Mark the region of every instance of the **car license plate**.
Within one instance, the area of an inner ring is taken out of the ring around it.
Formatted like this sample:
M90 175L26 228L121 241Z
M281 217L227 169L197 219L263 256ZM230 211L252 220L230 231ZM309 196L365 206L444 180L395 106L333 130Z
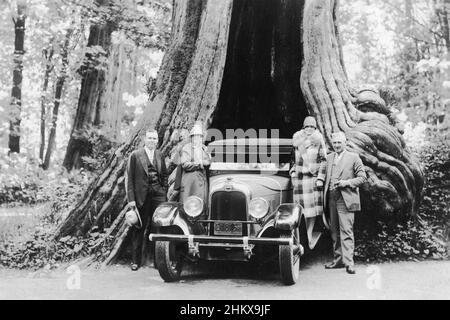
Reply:
M214 234L217 235L242 235L242 223L230 222L215 222L214 225Z

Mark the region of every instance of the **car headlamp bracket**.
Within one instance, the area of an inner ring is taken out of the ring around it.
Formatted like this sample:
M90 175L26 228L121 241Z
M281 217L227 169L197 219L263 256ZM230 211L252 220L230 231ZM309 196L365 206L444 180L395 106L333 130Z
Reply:
M193 241L193 235L189 235L188 238L188 250L189 254L193 256L194 257L199 257L199 243Z
M248 240L248 236L244 236L246 237L243 237L243 249L244 253L249 260L253 254L252 250L254 245L249 244Z

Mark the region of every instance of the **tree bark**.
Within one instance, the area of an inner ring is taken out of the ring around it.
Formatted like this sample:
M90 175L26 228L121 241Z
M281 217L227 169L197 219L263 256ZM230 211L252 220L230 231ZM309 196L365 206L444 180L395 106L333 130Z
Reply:
M15 31L14 69L13 70L13 84L11 93L10 116L10 126L9 141L8 145L10 153L20 153L20 125L21 121L22 91L22 83L23 57L24 53L25 25L26 17L25 13L26 9L26 2L17 2L17 11L13 15L13 20ZM12 9L16 11L16 8Z
M40 132L41 142L40 140L39 158L42 165L44 162L45 142L46 120L47 98L46 98L49 80L50 74L54 67L52 60L54 51L53 44L53 39L51 39L49 47L42 52L46 62L45 66L44 79L41 96L41 115Z
M56 81L55 90L53 111L52 112L52 122L50 131L48 139L47 148L44 161L42 167L46 171L50 165L51 157L55 144L57 123L60 105L65 81L67 76L68 58L68 54L70 39L73 33L73 29L71 28L67 30L65 39L61 46L61 52L60 50L61 60L61 69Z
M86 131L101 124L103 115L101 111L102 100L104 99L104 93L106 86L106 80L105 76L107 67L106 61L109 55L111 43L111 36L115 26L113 22L109 20L103 23L98 23L91 26L87 45L88 49L85 56L85 60L79 71L82 76L81 88L75 118L63 163L64 167L68 170L82 166L82 157L90 155L91 151L91 146L87 136ZM95 0L99 6L104 6L109 5L109 0Z
M446 53L450 56L450 30L449 26L450 14L450 0L434 0L433 3L435 9L435 13L439 23L441 36L443 40L446 49Z
M349 142L349 149L359 153L366 167L369 179L361 191L363 211L380 219L390 217L403 217L416 214L420 202L423 183L423 174L417 162L408 151L400 134L391 124L391 113L377 93L355 93L349 87L343 67L336 18L337 1L331 0L271 0L262 2L257 0L181 0L174 3L171 42L162 63L156 82L156 91L135 131L110 159L103 172L89 187L81 200L58 229L57 236L72 234L85 235L93 228L104 230L116 240L110 247L112 254L105 260L111 263L120 252L127 230L123 220L125 204L124 172L127 158L132 151L139 146L146 128L155 124L161 138L160 147L167 154L171 148L170 136L175 129L190 128L197 119L205 120L206 126L220 129L279 128L281 137L290 137L299 129L306 114L315 116L329 146L332 132L339 130L346 132Z
M131 67L131 62L128 58L128 52L137 48L132 48L126 43L126 39L124 33L120 31L117 34L117 43L112 44L111 52L106 80L106 85L105 98L101 107L104 116L102 129L109 141L121 141L120 130L121 118L123 114L124 103L122 96L126 89L131 84L127 81L131 80L129 68Z

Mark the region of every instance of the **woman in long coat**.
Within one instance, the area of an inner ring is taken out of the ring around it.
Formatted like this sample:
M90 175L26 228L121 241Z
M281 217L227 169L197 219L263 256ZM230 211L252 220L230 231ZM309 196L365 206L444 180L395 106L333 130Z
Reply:
M183 146L181 153L181 157L180 162L183 169L180 193L180 201L183 203L190 196L194 195L200 197L203 201L205 207L207 205L208 193L208 183L206 170L211 161L205 145L203 143L203 130L201 124L196 123L190 133L190 142Z
M171 138L171 142L175 145L172 151L169 162L168 171L172 173L169 176L168 181L169 187L167 197L169 201L178 201L180 193L182 178L182 174L183 170L181 164L181 160L182 148L190 141L189 132L187 129L182 129L178 131L175 131Z
M316 120L312 117L306 117L302 129L294 134L293 139L293 145L295 149L295 162L290 171L294 190L293 198L295 203L300 204L303 208L303 212L306 219L308 237L310 241L310 246L314 246L314 241L312 231L314 226L315 218L323 214L323 188L317 186L316 183L320 168L324 171L326 168L326 149L324 140L322 135L317 129ZM321 173L325 176L325 171ZM325 165L321 166L322 162Z

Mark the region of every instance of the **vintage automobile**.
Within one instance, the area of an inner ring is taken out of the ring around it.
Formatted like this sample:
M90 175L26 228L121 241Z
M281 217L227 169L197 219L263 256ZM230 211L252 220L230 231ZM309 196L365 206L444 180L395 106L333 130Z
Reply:
M292 141L288 139L229 139L211 142L208 146L212 161L209 171L209 197L206 204L196 196L189 197L185 203L167 202L160 205L154 212L152 223L160 231L149 235L150 241L155 241L155 264L164 282L179 281L184 261L215 260L250 261L258 264L263 263L274 253L278 261L282 282L287 285L292 285L298 280L300 259L306 249L311 249L317 241L307 240L306 225L301 206L293 203L292 196L292 187L289 171L292 154Z

